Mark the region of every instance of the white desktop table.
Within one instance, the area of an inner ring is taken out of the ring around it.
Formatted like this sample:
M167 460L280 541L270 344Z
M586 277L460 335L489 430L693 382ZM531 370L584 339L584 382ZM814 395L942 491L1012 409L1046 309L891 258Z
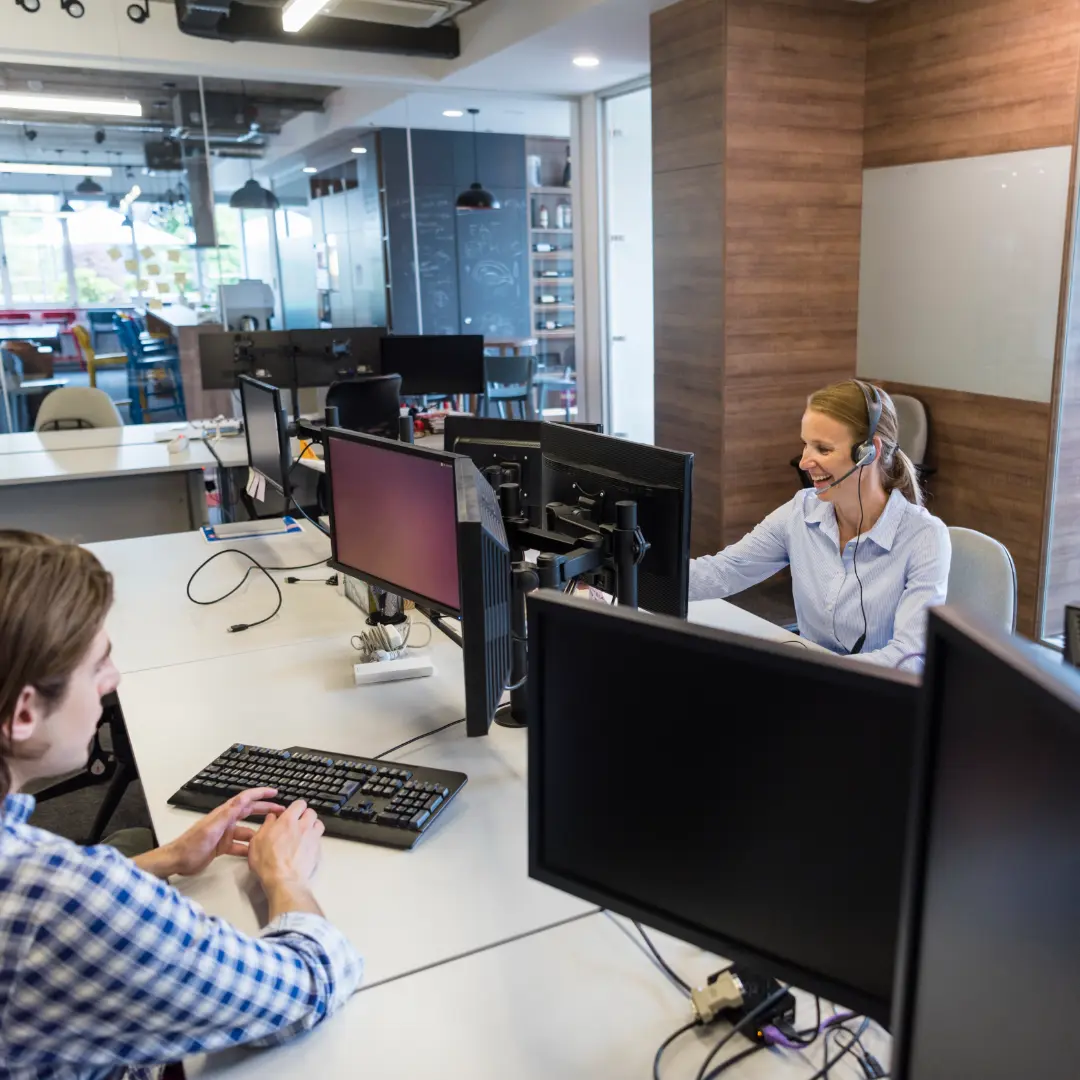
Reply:
M183 421L175 421L107 428L91 428L17 433L0 435L0 455L31 453L151 444L157 441L159 435L174 436L181 433L192 433L195 429Z

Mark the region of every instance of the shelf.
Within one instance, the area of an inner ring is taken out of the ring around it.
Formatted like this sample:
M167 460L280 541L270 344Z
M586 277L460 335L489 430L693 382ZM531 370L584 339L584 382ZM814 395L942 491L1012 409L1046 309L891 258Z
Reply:
M532 306L539 311L570 310L575 310L575 304L559 302L553 303L544 303L536 300Z
M550 186L542 186L538 187L528 187L529 195L570 195L572 191L572 187Z
M572 250L561 250L550 252L530 252L532 259L548 259L553 258L568 261L573 259L574 254Z
M547 330L534 330L533 335L538 338L559 338L574 337L576 333L575 328L564 329L551 331Z
M533 227L529 230L534 233L557 234L572 234L574 230L571 228L547 228Z

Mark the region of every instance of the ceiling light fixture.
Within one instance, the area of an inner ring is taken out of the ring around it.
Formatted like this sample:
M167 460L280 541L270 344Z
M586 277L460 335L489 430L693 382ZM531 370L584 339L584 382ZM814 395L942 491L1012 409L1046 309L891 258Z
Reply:
M301 170L306 174L314 174L318 172L317 168L312 166L306 166Z
M230 208L261 210L277 210L280 205L278 198L271 190L261 187L253 176L244 185L232 194L229 202Z
M469 189L458 195L455 205L458 210L495 210L500 209L500 203L492 193L483 188L479 180L477 145L476 118L480 110L471 107L468 111L472 119L473 138L474 174L477 179L471 184Z
M449 109L443 111L443 116L450 118L459 118L464 115L463 111L458 109Z
M76 193L86 195L99 195L104 193L104 188L92 178L87 175L75 188Z
M67 165L21 162L0 162L0 173L39 175L98 177L112 177L112 168L107 166L87 165Z
M35 112L46 112L135 117L143 116L142 106L139 101L54 95L35 93L0 92L0 110L17 110Z
M350 149L353 154L365 154L368 152L366 147L357 146Z
M288 0L282 11L281 21L283 31L290 33L295 33L301 30L311 19L322 11L328 4L329 0Z
M579 68L594 68L599 66L600 62L599 58L591 54L583 54L574 57L572 63Z

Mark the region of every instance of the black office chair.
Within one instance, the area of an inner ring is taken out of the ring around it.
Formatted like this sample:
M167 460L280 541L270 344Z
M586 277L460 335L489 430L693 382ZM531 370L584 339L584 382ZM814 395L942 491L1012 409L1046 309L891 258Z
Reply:
M130 784L139 778L118 697L114 692L103 699L103 713L95 734L86 768L81 772L36 793L35 798L38 803L107 783L108 785L90 831L84 842L88 844L100 843L110 822ZM102 736L107 730L109 746L105 745Z
M517 419L529 420L535 419L535 408L533 402L533 385L536 374L537 357L530 356L485 356L485 415L492 416L492 405L497 406L497 415L505 418L504 408L509 405L512 419L515 406L519 407Z
M328 389L325 406L338 408L340 427L350 430L396 439L398 434L398 420L400 412L400 397L401 375L389 374L361 378L333 383Z

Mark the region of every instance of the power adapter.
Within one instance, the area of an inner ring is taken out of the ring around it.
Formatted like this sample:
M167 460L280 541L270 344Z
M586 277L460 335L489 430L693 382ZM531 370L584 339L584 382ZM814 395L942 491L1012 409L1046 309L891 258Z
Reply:
M781 990L780 982L744 968L733 967L710 975L705 986L691 989L691 1003L698 1021L705 1026L723 1017L734 1025L760 1006L764 1000ZM795 1018L795 998L787 991L768 1009L756 1017L757 1024L746 1034L756 1041L764 1041L763 1027L776 1021L793 1023Z

